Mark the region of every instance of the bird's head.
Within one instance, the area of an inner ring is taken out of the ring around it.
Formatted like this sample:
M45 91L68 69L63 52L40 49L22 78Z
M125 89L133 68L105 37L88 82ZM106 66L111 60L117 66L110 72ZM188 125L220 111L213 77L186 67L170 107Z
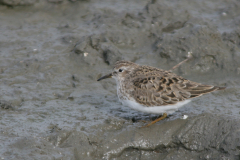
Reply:
M128 61L117 61L114 66L113 71L113 72L102 77L97 80L98 81L102 80L103 79L109 78L113 78L117 80L118 81L119 81L123 80L126 76L126 75L131 73L138 65L132 62Z

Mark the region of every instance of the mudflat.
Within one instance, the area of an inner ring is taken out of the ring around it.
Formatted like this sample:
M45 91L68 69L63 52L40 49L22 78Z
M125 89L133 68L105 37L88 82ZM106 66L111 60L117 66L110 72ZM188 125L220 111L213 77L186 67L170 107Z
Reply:
M50 159L133 159L239 159L240 135L239 131L240 123L240 24L240 5L237 0L223 1L199 1L195 0L175 1L148 1L102 0L101 2L92 0L50 0L46 1L28 0L0 0L0 159ZM188 52L192 52L193 58L172 72L190 80L201 83L228 87L223 91L214 92L196 99L189 103L166 119L146 128L139 128L145 124L142 120L149 122L158 116L138 112L122 105L118 100L115 81L110 80L99 83L97 79L111 71L114 63L119 60L128 60L139 64L152 66L168 70L186 58ZM182 115L188 115L188 119L182 119Z

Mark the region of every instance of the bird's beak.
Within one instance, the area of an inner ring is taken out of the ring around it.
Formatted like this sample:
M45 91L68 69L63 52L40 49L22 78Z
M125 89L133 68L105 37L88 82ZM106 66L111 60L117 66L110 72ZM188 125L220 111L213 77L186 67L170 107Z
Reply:
M112 77L112 73L111 73L109 74L108 74L98 79L97 81L99 81L103 79L110 78Z

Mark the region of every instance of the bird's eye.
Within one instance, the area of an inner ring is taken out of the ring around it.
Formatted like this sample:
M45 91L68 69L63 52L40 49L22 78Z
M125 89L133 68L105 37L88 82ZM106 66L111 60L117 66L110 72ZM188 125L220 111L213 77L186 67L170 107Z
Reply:
M124 70L120 69L119 68L119 72L122 72Z

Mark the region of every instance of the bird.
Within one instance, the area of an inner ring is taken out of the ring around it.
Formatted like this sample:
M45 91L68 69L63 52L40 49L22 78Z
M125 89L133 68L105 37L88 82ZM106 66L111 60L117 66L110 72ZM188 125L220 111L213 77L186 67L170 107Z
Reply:
M168 114L172 114L179 108L189 103L192 99L217 90L222 90L227 87L220 87L212 85L207 85L191 81L180 76L179 76L171 71L172 70L168 71L153 67L144 65L140 65L126 60L122 60L116 62L111 73L101 77L97 81L109 78L113 78L116 80L117 88L117 93L118 97L122 104L131 108L135 110L147 113L163 115L145 126L143 127L148 127L153 124L167 117Z

